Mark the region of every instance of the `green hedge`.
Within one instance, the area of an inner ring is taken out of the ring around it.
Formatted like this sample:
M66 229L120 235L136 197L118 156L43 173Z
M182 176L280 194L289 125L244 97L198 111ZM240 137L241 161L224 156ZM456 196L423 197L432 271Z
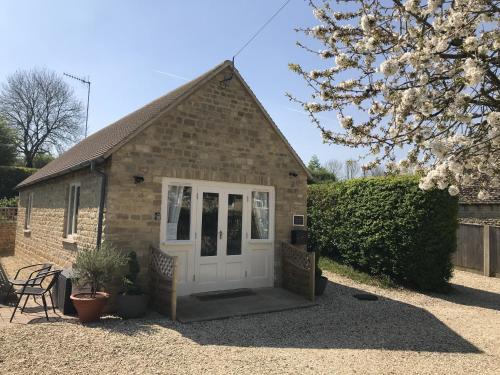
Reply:
M365 178L334 183L326 185L313 185L309 187L308 206L309 246L323 255L336 259L357 269L378 276L387 276L397 283L424 290L437 290L444 286L452 274L451 254L455 250L458 202L445 191L437 190L425 192L418 188L418 178L406 176Z
M16 191L14 191L14 187L22 181L28 177L36 171L36 169L22 167L8 166L0 166L0 198L11 198L17 195Z

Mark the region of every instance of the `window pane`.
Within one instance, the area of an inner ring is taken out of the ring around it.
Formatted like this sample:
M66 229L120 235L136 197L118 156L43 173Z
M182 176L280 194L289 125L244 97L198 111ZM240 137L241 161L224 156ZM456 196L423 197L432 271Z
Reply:
M228 194L228 212L227 235L227 255L241 255L242 233L242 229L243 195Z
M68 223L67 234L69 235L73 233L73 228L72 224L74 216L73 214L74 212L74 203L75 191L75 187L73 184L70 188L69 200L68 219Z
M251 232L251 239L269 239L269 192L252 192L252 209Z
M171 185L168 187L167 228L167 240L190 240L191 207L191 202L192 188L188 186L177 186Z
M217 252L218 219L219 193L208 193L204 192L203 195L202 220L201 239L201 256L216 256Z
M28 195L28 200L26 205L25 220L25 229L29 229L31 220L32 203L33 195L34 194L30 193Z
M77 233L78 214L79 210L80 192L80 186L77 186L76 189L75 203L74 216L74 222L73 233Z

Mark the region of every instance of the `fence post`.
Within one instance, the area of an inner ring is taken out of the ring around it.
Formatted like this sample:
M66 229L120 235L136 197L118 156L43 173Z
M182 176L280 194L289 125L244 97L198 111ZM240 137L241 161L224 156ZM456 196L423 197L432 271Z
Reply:
M488 276L488 277L492 276L492 268L490 242L490 226L488 225L484 225L483 228L483 238L484 260L484 268L483 266L484 273L483 271L484 276Z
M177 300L177 275L178 269L177 271L178 257L174 255L173 260L173 268L174 266L172 277L172 281L171 302L171 318L174 322L176 320Z

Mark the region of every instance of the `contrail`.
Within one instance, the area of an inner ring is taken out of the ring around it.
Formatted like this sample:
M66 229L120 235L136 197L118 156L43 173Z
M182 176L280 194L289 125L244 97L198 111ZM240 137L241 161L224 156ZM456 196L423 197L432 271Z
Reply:
M154 72L168 76L174 78L186 81L189 81L189 78L188 78L171 73L158 70L153 70L153 72Z

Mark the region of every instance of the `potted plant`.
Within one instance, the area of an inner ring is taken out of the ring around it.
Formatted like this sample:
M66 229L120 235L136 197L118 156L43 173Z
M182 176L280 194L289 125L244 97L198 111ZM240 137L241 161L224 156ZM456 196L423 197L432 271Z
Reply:
M108 293L101 291L105 285L121 275L126 264L126 257L124 256L109 243L103 242L100 247L87 247L78 252L76 259L73 265L73 280L79 287L90 287L90 292L73 294L70 297L77 311L80 322L90 322L98 320L109 297Z
M123 283L124 291L117 296L117 311L118 315L124 318L137 318L145 315L147 309L148 297L143 291L137 280L140 271L140 267L136 253L132 251L128 256L128 272L123 279Z

